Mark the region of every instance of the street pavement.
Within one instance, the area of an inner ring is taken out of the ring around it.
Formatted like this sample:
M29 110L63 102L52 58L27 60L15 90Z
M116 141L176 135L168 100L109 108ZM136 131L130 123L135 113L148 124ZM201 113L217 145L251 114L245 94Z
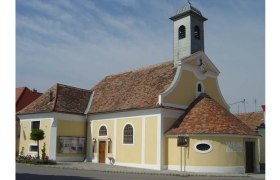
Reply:
M78 169L64 168L60 168L57 166L56 168L47 166L41 166L21 164L16 164L16 179L19 180L49 180L108 180L122 180L126 179L141 180L143 179L148 180L180 180L184 179L193 180L218 180L216 179L223 180L253 180L256 178L261 179L259 180L265 179L264 176L249 176L229 177L205 176L197 176L199 175L194 176L190 175L191 176L183 176L172 174L171 175L165 174L161 175L157 174L141 173L133 173L116 171L114 172L109 171L87 170Z

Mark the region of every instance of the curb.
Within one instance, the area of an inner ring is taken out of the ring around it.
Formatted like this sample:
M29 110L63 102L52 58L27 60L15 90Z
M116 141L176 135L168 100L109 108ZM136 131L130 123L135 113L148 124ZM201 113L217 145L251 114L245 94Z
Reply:
M110 173L120 173L139 174L157 175L168 176L176 176L183 177L194 176L213 177L250 177L250 175L246 174L226 174L208 173L204 173L184 172L178 172L170 171L172 172L160 171L156 171L143 169L137 168L136 169L141 171L133 171L133 169L121 170L123 169L105 169L93 168L89 167L89 168L82 167L68 166L60 165L59 163L55 165L39 165L31 164L19 163L15 163L18 164L22 164L31 166L44 167L54 168L67 169L79 170L94 171Z

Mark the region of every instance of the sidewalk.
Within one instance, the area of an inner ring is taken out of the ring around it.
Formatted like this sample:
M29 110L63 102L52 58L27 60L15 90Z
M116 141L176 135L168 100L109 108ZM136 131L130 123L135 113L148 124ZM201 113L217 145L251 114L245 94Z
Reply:
M202 176L223 177L247 177L260 178L264 178L266 174L238 174L218 173L203 173L187 172L183 172L168 170L160 170L162 171L155 170L127 167L119 166L115 165L99 164L88 162L58 162L58 164L56 165L41 165L47 167L59 168L72 169L87 170L98 171L116 173L124 173L145 174L159 175L180 176Z

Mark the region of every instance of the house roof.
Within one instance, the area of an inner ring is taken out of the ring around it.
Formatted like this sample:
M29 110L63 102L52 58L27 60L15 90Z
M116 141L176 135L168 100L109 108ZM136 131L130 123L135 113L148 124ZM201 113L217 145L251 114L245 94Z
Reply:
M19 87L17 88L16 89L16 112L20 111L22 109L39 97L43 94L35 91L33 91L26 87Z
M261 110L260 112L254 112L246 113L236 114L235 116L248 126L253 130L256 130L257 127L262 125L264 122L264 114Z
M166 133L167 135L202 134L220 134L241 135L257 135L255 131L251 129L245 124L228 111L218 103L206 94L202 94L192 102L185 112L173 125Z
M94 95L89 112L90 113L101 113L117 111L121 111L131 109L135 109L152 108L157 107L158 99L159 94L160 94L169 87L175 75L176 69L172 66L174 66L172 61L167 62L150 66L136 70L114 75L108 76L106 77L93 88L94 92Z
M57 112L61 112L79 114L83 114L88 104L89 99L91 94L91 91L61 84L55 84L46 92L45 93L22 110L17 113L20 114L29 114L38 113Z

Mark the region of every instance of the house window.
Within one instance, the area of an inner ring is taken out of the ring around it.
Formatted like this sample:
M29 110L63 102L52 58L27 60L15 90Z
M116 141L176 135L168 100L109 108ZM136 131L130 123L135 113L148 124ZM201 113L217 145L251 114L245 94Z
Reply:
M181 25L178 30L178 38L179 40L185 38L186 34L185 30L185 26Z
M29 147L29 151L32 152L37 152L38 150L38 146L36 145L30 145Z
M200 28L197 26L195 26L194 29L194 37L199 40L200 40Z
M196 86L197 86L196 89L196 97L197 97L202 93L204 93L204 87L202 83L200 82L198 82Z
M211 152L213 148L212 145L208 142L199 142L195 144L194 148L197 152L202 153L207 153Z
M201 84L198 84L198 92L200 92L201 94L202 90Z
M31 124L31 130L35 129L39 129L40 127L40 121L32 121Z
M107 130L106 125L105 127L104 125L100 127L99 132L99 136L107 136Z
M123 137L123 144L133 144L133 128L131 124L127 124L124 128Z

